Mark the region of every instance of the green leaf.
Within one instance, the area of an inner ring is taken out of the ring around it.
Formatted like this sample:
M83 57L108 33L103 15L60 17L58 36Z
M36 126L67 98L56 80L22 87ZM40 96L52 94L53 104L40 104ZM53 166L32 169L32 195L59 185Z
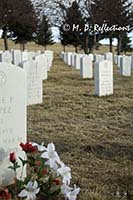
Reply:
M19 156L20 161L21 161L23 166L24 166L29 162L26 160L24 160L20 157Z
M14 167L10 166L8 168L13 170L14 172Z

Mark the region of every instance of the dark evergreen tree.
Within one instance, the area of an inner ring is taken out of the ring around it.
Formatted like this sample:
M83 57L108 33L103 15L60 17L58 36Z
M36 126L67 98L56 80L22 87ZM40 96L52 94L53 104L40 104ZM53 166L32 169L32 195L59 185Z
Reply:
M133 51L133 49L131 45L131 41L132 42L130 38L127 33L125 33L122 38L121 47L121 52L124 52L125 55L127 52Z
M14 8L13 10L13 1L11 0L12 1L8 0L1 0L0 3L0 29L2 29L3 33L2 37L4 41L5 50L8 50L8 44L7 37L8 39L7 35L8 33L11 20L10 20L12 17Z
M132 23L132 18L130 14L131 3L126 0L94 0L94 4L92 5L93 21L95 23L101 25L106 23L108 27L110 27L114 25L117 25L117 27L124 27L126 28L129 24L130 28ZM118 54L120 53L121 45L121 41L123 33L129 31L125 29L125 31L121 30L122 31L110 31L104 34L105 36L105 37L109 38L110 42L110 51L112 51L112 42L114 37L118 39Z
M125 34L125 33L129 33L133 28L133 15L132 15L133 13L129 12L131 11L131 2L126 0L117 0L117 4L116 11L114 14L114 20L116 25L117 23L119 27L125 27L129 26L129 29L124 31L116 31L115 33L115 37L116 37L118 41L117 54L119 55L121 51L122 43L122 39Z
M60 28L61 42L64 46L65 45L69 44L74 46L75 48L75 52L77 52L77 49L79 45L82 45L82 41L81 41L83 30L84 32L84 26L85 22L79 6L77 2L75 1L74 1L71 6L66 10L66 14L65 19L64 19L62 28ZM67 25L68 23L68 27L65 26L65 28L69 28L65 30L64 27L65 23Z
M33 41L34 39L34 34L36 30L37 24L37 18L33 5L30 0L24 0L19 2L22 2L19 4L18 13L17 19L15 20L13 24L11 24L10 29L13 34L12 35L13 38L16 38L13 40L17 43L19 43L22 50L25 50L25 44L30 41Z
M60 38L59 38L63 47L63 51L65 52L65 48L69 43L69 36L68 32L64 30L63 25L65 24L65 20L62 26L61 26L59 30L60 30Z
M15 41L23 44L31 40L34 30L35 32L36 26L36 15L31 1L29 0L4 0L0 1L0 27L3 31L3 36L5 47L5 49L8 49L7 36L7 32L12 33L12 36L17 39Z
M35 38L36 43L45 47L46 50L47 46L47 45L51 45L54 44L53 37L50 24L49 23L48 18L44 15L43 15L38 24L36 32L36 40Z

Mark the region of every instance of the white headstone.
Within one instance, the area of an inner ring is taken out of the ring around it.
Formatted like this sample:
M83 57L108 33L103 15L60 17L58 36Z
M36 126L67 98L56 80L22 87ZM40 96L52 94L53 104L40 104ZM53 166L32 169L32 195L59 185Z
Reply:
M133 71L133 54L131 57L131 68Z
M95 87L95 91L96 95L100 96L104 96L113 94L113 63L110 61L104 60L106 61L101 61L100 63L96 63L95 66L94 71Z
M7 185L9 185L13 180L14 176L14 172L13 172L7 167L11 165L11 163L9 163L9 153L14 152L16 152L19 156L23 158L24 155L19 146L20 142L26 142L27 137L26 134L26 78L24 70L17 67L16 66L4 63L0 63L0 186ZM21 171L22 169L18 171L18 175L20 176Z
M11 51L4 51L6 52L2 52L0 55L0 62L3 62L11 64L12 62L12 56L10 52Z
M52 66L53 58L53 51L47 50L46 49L45 54L47 57L47 71L51 71L50 70ZM64 56L65 56L65 55L64 54Z
M71 57L72 53L70 52L68 52L67 55L67 64L70 65L71 65Z
M35 52L35 56L37 56L41 54L41 50L37 50L39 51Z
M88 57L90 56L84 56L81 58L80 73L81 77L84 78L91 78L89 79L93 78L93 73L92 60Z
M40 67L38 66L36 61L34 60L30 60L28 61L24 61L21 65L25 71L27 76L27 105L40 104L43 102L43 87L42 78L40 74L41 74Z
M53 51L49 50L47 50L43 53L50 55L51 59L51 61L53 61L54 55Z
M47 80L48 78L48 70L47 72L48 66L48 60L46 54L42 54L43 62L43 73L44 71L43 76L43 80Z
M37 63L39 69L40 67L41 72L40 70L40 75L44 81L45 80L48 78L47 65L47 56L44 54L42 54L37 56L36 55L35 59Z
M31 51L32 52L28 52L28 60L32 60L35 56L35 52Z
M106 53L105 54L105 60L109 60L109 61L113 62L113 54L110 52Z
M122 58L121 56L120 63L120 74L123 76L131 76L131 58L128 56L123 56Z
M67 53L64 53L64 61L66 64L67 60Z
M75 54L74 52L71 56L71 66L73 66L74 68L75 58Z
M22 62L25 61L29 60L28 59L28 52L27 51L23 51L22 54Z
M120 69L121 62L121 58L124 57L122 55L118 55L117 59L118 57L117 64Z
M95 54L95 62L100 62L104 60L104 55L99 54Z
M118 63L118 55L114 55L114 64L117 65Z
M89 58L93 61L94 61L94 54L88 54Z
M80 58L84 55L79 54L75 54L74 59L74 66L76 69L80 69Z
M12 56L13 64L18 66L22 61L21 51L19 50L16 50L12 51Z
M60 56L64 61L64 55L66 53L62 51L60 55Z

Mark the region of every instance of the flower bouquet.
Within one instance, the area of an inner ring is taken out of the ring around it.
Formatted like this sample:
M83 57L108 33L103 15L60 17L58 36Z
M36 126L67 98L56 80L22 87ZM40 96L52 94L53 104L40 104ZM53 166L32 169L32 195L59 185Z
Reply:
M80 188L77 188L75 184L73 189L70 185L71 178L71 169L64 164L60 159L59 154L55 151L55 147L53 143L49 143L47 147L34 143L26 142L28 143L21 143L20 145L22 149L25 153L25 159L18 157L17 159L15 152L10 153L10 161L12 165L8 167L14 172L14 184L11 185L5 188L0 188L0 200L17 200L21 199L32 200L54 200L59 199L72 200L76 200L78 195L80 191ZM17 171L20 167L22 171L20 177L17 176ZM23 172L25 167L27 168L27 173L26 177L23 176ZM19 164L18 160L20 159L21 165Z

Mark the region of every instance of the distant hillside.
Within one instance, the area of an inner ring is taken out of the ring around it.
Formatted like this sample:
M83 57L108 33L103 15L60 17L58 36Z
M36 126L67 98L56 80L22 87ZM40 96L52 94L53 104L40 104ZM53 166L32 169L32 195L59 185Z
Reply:
M27 50L32 51L42 50L43 52L44 48L42 46L38 45L33 42L29 42L31 43L27 43L26 48ZM63 48L61 44L59 43L55 43L54 45L50 46L49 45L47 49L53 50L55 53L59 53L64 50L63 49ZM109 46L107 45L101 45L98 50L95 50L95 53L101 53L108 52L109 50ZM9 45L9 49L19 49L20 47L20 45L18 44L16 44L10 40L8 40ZM73 46L67 46L66 49L67 52L70 51L74 52L74 50ZM0 39L0 50L4 50L4 46L3 41L4 40ZM114 46L113 51L115 54L116 52L116 46ZM83 53L83 51L79 49L79 53Z

